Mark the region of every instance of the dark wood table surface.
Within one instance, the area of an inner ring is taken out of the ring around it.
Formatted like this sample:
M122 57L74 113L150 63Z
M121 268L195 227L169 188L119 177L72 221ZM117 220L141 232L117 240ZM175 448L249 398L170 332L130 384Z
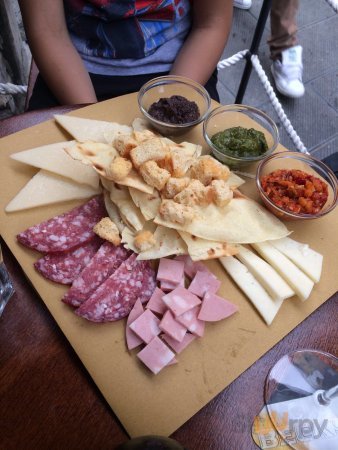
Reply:
M71 450L113 449L127 440L128 436L45 306L26 278L19 265L5 244L1 241L5 263L15 286L16 291L6 307L0 319L0 450L60 449ZM285 353L303 348L318 349L338 356L338 293L327 301L232 383L171 436L189 450L244 450L257 449L251 437L251 426L254 418L264 404L264 381L269 370ZM51 118L53 113L66 112L74 108L61 108L42 112L29 113L0 122L0 137Z

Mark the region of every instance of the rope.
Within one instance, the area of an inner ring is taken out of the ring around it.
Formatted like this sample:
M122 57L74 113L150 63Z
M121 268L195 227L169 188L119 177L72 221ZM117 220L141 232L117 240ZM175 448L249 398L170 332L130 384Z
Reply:
M297 150L303 153L309 153L299 137L285 113L259 61L257 55L251 55L251 61L253 66L256 71L259 78L277 114L283 125L293 142ZM228 58L219 62L217 66L220 69L230 66L235 64L249 54L249 50L243 50Z
M11 83L0 83L0 95L9 95L22 94L26 94L27 92L27 86L19 85L15 85Z
M337 12L338 12L338 0L326 0L329 5Z

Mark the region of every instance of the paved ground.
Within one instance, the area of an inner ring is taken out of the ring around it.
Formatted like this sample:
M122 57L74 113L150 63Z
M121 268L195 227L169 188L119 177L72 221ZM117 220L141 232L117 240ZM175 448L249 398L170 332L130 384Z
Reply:
M303 61L304 69L303 78L306 90L304 97L294 100L278 95L284 110L302 141L309 151L315 156L321 159L338 151L338 47L337 43L338 29L338 15L330 5L324 0L301 0L297 21L299 29L298 36L299 42L303 47ZM263 0L253 0L253 7L248 11L234 9L233 25L230 37L222 58L227 58L241 50L249 49ZM276 122L280 130L281 143L290 150L295 149L294 144L280 123L278 118L262 85L255 72L253 71L242 103L255 106L269 114ZM234 66L220 70L219 78L219 90L222 104L229 104L234 102L245 62L241 61ZM271 82L269 50L266 42L269 36L270 24L268 20L260 46L258 57Z

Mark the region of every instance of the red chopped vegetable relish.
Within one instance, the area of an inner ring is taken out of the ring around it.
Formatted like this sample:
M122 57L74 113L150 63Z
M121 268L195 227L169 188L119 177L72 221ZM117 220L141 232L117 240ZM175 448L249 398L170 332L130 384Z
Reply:
M308 214L316 214L323 208L328 198L328 185L320 179L301 170L292 170L280 169L260 178L260 182L265 193L273 203L282 209L293 213Z

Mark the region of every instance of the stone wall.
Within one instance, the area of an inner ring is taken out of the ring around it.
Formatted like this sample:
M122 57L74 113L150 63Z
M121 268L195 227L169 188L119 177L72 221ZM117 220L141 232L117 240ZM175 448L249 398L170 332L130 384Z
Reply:
M31 59L31 55L26 40L21 17L20 11L17 0L0 0L0 83L11 83L17 85L27 85ZM0 119L23 112L25 103L25 94L5 95L0 93Z

